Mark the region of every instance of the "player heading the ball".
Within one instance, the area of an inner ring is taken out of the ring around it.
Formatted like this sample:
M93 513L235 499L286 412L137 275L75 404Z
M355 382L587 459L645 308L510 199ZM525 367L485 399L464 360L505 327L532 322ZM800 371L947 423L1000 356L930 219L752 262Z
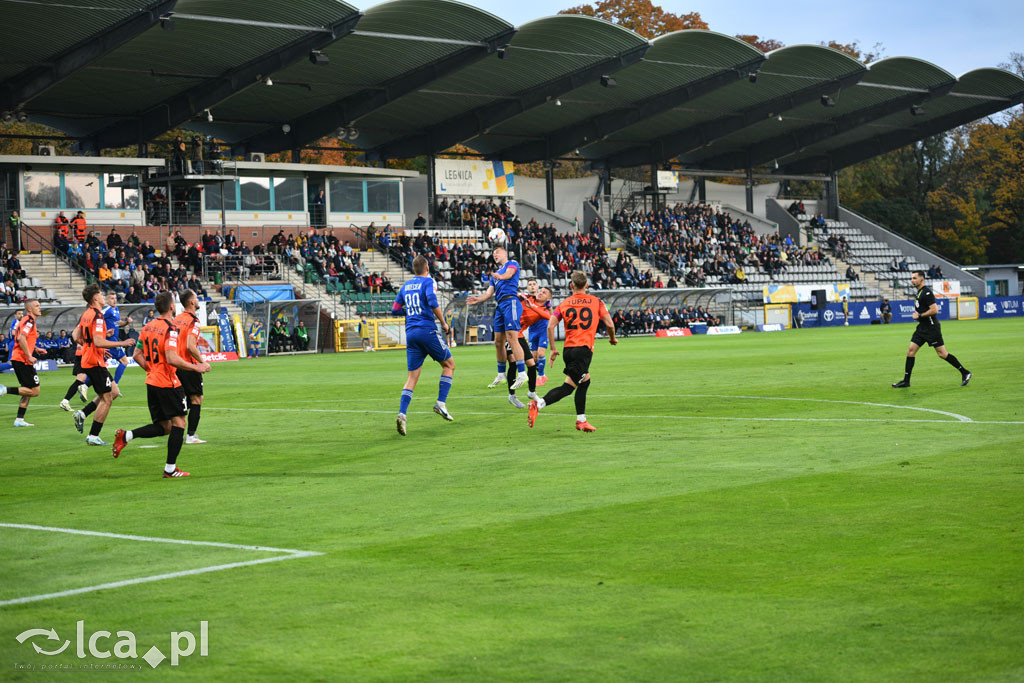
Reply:
M488 300L493 294L496 300L496 308L493 321L494 339L497 362L497 375L487 388L497 387L504 382L506 371L506 344L508 344L517 369L516 379L510 388L514 391L528 382L524 352L518 341L522 311L522 305L518 297L519 279L520 273L518 263L509 259L507 251L500 247L494 249L492 255L499 269L491 274L489 287L483 294L469 297L466 302L471 306Z

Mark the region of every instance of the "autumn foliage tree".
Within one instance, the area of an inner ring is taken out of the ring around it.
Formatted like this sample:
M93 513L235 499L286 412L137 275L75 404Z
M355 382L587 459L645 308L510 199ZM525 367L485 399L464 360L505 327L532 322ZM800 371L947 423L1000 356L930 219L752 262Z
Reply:
M649 0L601 0L597 3L580 5L561 11L560 14L579 14L603 19L619 25L647 38L653 38L668 33L685 29L708 29L708 25L697 11L683 14L673 14L654 4Z
M764 38L754 34L739 34L735 37L766 53L786 46L780 41L774 39Z

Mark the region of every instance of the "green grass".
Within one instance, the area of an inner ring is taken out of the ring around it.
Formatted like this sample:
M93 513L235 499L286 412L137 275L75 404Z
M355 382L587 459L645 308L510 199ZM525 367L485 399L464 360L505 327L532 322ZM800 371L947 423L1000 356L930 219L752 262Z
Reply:
M572 398L543 411L533 431L497 390L484 389L494 372L492 348L457 348L451 425L429 413L437 388L437 366L425 368L403 440L393 428L406 361L402 352L278 358L217 365L208 378L201 434L210 444L184 447L179 463L194 476L177 482L159 478L165 441L133 442L116 462L105 449L89 448L56 404L71 378L67 371L42 374L43 392L28 411L33 430L13 430L14 400L0 398L0 522L316 551L319 555L0 608L0 670L4 679L36 679L13 664L93 664L120 660L38 655L13 637L28 628L53 628L66 640L84 618L85 630L134 631L141 655L153 644L168 654L169 634L209 624L209 657L185 657L175 670L165 661L151 675L183 674L204 679L377 680L1024 680L1024 320L949 322L943 329L949 347L976 375L969 388L929 348L921 351L910 391L888 386L900 377L911 326L839 328L717 338L625 339L617 348L598 342L587 413L598 433L577 433ZM171 545L0 528L0 600L255 558L251 551ZM130 370L103 434L147 423L141 372Z

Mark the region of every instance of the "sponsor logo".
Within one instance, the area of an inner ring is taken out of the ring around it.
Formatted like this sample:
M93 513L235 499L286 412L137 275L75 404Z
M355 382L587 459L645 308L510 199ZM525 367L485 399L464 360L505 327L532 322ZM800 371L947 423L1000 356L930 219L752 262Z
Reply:
M899 304L900 313L903 315L911 315L915 310L915 305L909 305Z
M739 327L735 326L719 326L717 327L709 327L707 331L707 335L716 335L739 334L741 331Z
M991 314L997 312L997 307L995 302L987 301L984 305L984 312Z
M681 337L692 336L693 334L691 330L686 328L668 328L670 329L658 330L656 332L656 337L666 338L671 337Z
M870 320L871 316L867 307L863 307L858 319L866 320Z
M784 331L784 325L777 323L771 323L757 326L758 331L765 332Z
M238 354L234 352L218 352L214 353L210 353L204 354L205 361L209 363L213 362L234 361L238 360Z
M823 317L826 322L831 322L835 317L835 313L831 310L824 310Z
M132 631L116 631L116 641L111 649L112 632L104 630L99 630L86 637L84 620L78 620L74 639L62 639L53 627L49 629L35 628L26 630L14 637L19 644L29 642L36 653L45 656L54 656L62 653L75 643L74 654L81 660L88 656L99 659L116 658L134 660L139 658L137 640ZM198 638L190 631L171 631L168 648L170 665L177 666L180 658L191 656L196 650ZM154 644L141 657L151 668L155 668L169 657ZM200 621L198 645L200 656L208 656L208 621ZM27 670L57 668L58 665L29 663L15 663L15 667ZM133 662L117 665L104 665L104 668L119 668L130 669L142 666ZM60 665L60 668L76 668L72 665Z

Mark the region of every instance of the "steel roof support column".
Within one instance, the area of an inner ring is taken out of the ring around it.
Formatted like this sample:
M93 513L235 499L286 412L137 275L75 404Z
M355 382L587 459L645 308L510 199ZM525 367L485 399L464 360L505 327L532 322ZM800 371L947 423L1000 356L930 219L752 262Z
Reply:
M838 180L836 172L832 172L829 180L824 183L825 196L826 202L826 217L832 220L839 220L839 203Z
M436 171L435 166L436 162L436 158L434 154L428 154L426 157L427 170L426 174L427 192L427 208L428 214L426 218L428 227L433 225L437 215L436 198L436 182L435 178Z
M696 179L696 183L698 195L698 199L699 203L706 203L707 198L706 185L706 180L705 176L701 176Z
M555 161L549 159L544 163L545 172L546 206L548 210L553 212L555 209L554 162Z
M754 212L753 183L752 168L748 165L746 169L745 187L746 203L746 210L749 214Z
M650 184L652 195L652 209L656 211L659 209L659 202L660 196L658 182L658 168L657 164L651 164L650 171Z

